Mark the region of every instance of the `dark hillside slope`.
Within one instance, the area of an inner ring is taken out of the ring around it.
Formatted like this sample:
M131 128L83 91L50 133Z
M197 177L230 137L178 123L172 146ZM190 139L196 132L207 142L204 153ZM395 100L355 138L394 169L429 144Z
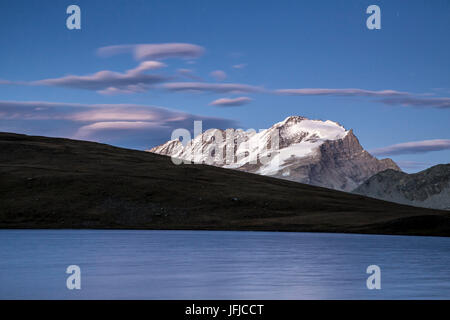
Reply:
M168 157L145 152L123 149L97 143L4 133L0 133L0 228L108 228L252 230L343 232L428 235L450 236L450 212L405 206L353 194L231 170L203 165L174 165Z

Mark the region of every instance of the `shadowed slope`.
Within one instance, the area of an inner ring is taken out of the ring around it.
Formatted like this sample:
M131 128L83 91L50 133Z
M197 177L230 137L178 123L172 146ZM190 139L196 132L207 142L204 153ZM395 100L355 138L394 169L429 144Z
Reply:
M0 133L0 228L112 228L179 229L262 230L375 233L432 235L450 235L450 216L448 212L406 206L369 198L363 196L232 170L203 165L174 165L168 157L141 151L129 150L90 142Z

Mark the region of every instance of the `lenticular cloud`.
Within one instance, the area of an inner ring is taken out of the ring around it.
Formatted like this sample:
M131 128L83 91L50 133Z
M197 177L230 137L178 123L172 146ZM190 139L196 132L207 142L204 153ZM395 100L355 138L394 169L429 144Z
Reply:
M101 56L110 56L125 53L132 53L137 60L159 60L171 58L177 58L192 59L200 57L204 52L204 48L197 45L186 43L164 43L162 44L145 44L123 45L117 45L102 47L98 49L97 53Z

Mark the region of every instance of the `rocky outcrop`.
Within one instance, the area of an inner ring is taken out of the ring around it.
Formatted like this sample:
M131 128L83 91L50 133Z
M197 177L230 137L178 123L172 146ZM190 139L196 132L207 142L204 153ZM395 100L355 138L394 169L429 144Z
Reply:
M400 169L392 159L385 159L379 160L363 149L354 133L351 129L343 139L326 141L319 148L319 152L312 157L299 160L294 158L289 165L285 167L284 172L276 175L277 177L318 186L323 186L338 190L351 191L376 173L387 169L391 169L398 172ZM285 174L287 170L290 174Z
M353 191L355 193L398 203L430 208L450 210L450 164L440 164L415 174L408 174L392 170L386 170L375 175L370 178Z

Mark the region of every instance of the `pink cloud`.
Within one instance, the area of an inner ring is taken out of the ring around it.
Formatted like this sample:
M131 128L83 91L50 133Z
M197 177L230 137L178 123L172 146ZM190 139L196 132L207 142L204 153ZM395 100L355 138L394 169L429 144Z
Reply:
M89 140L118 145L126 144L139 149L161 144L169 139L173 130L180 128L192 129L194 121L201 120L205 130L209 128L228 128L238 126L235 121L223 118L202 116L162 107L128 104L91 104L63 103L39 101L0 101L0 120L3 130L14 132L25 132L29 134L36 134L50 136L59 136ZM26 130L23 124L22 120L26 120Z
M215 79L218 81L224 81L227 77L226 73L224 71L220 70L216 70L210 73L210 75Z
M141 73L145 71L151 70L155 70L167 67L167 65L161 62L157 61L153 61L149 60L151 61L146 61L142 62L135 68L127 71L128 74L132 74Z
M124 73L114 72L106 70L95 73L91 75L80 76L76 75L69 75L64 77L49 79L38 80L30 83L32 85L55 86L89 90L93 90L103 94L130 93L134 93L147 91L152 85L163 82L169 79L163 75L147 74L143 73L144 71L158 69L164 67L165 64L155 61L145 61L135 68L129 70Z
M110 122L98 122L80 127L76 133L75 132L74 138L79 139L89 138L93 135L99 131L121 131L125 130L127 131L131 130L135 131L138 130L142 130L157 129L162 127L162 125L153 122L137 121L114 121Z
M161 115L152 108L135 107L131 106L127 107L115 106L109 106L105 107L100 107L96 108L86 111L76 112L66 118L74 121L91 122L124 121L156 121L161 120Z
M252 100L251 98L247 97L239 97L237 98L223 98L215 100L214 101L210 103L210 105L219 106L239 106L247 104L251 102Z

